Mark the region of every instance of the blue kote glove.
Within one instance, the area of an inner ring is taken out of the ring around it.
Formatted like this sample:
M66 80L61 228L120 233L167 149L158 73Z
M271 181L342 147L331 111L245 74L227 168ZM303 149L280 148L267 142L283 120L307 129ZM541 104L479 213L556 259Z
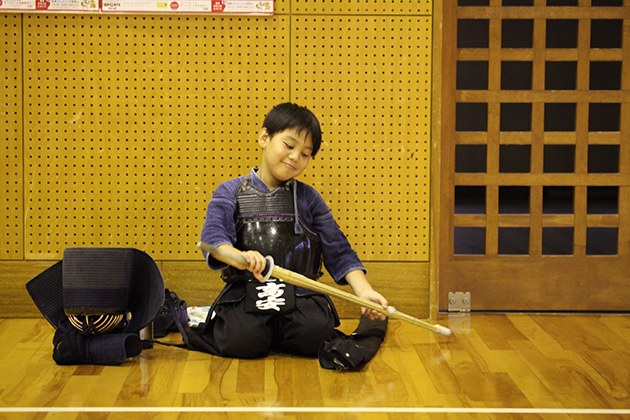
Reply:
M62 321L58 326L53 339L54 350L53 358L58 365L66 365L92 364L99 365L118 365L128 358L138 356L142 350L142 343L138 334L120 334L84 335L67 321Z

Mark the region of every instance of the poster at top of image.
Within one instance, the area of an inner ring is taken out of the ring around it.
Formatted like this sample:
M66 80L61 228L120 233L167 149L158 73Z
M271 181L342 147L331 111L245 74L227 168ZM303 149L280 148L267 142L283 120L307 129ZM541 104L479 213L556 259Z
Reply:
M232 14L270 15L274 13L274 0L264 1L214 0L102 0L102 12L167 13L199 13Z
M17 11L32 12L30 11L44 12L48 11L53 12L99 12L99 0L0 0L0 11Z

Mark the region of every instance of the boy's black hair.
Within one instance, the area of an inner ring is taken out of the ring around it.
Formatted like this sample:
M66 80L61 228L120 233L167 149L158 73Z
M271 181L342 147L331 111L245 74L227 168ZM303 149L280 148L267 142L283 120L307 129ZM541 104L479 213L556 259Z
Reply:
M314 158L321 145L321 130L319 122L316 116L308 108L287 102L276 105L272 108L266 116L263 123L263 127L266 128L270 137L287 129L296 129L300 132L304 130L311 136L313 147L311 156Z

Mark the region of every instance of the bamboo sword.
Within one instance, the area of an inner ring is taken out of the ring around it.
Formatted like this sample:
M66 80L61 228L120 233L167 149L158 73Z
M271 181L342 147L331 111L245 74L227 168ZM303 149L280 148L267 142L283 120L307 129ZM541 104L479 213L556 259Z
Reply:
M397 311L394 307L390 306L386 309L379 304L313 280L302 275L275 265L272 257L266 256L267 265L263 273L266 281L272 276L291 284L319 292L384 313L390 318L403 320L434 332L440 335L448 337L452 333L450 329L437 324L434 325L401 312ZM208 252L215 258L232 266L241 265L248 266L249 264L242 255L233 253L219 248L203 242L198 242L197 247L204 251Z

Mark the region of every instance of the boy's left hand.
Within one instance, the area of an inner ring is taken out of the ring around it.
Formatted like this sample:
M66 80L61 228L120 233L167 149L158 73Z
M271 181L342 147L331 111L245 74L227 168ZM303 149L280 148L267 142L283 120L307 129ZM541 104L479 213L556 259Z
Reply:
M388 301L379 293L373 290L371 290L359 297L376 303L383 306L385 310L388 306ZM387 317L384 314L378 311L372 309L361 307L362 315L367 316L372 320L378 318L384 321Z
M379 293L375 291L362 270L354 270L345 275L345 279L350 285L357 296L363 299L371 301L382 306L385 312L388 306L388 301ZM382 312L362 307L362 314L369 317L372 321L377 318L383 320L387 318Z

